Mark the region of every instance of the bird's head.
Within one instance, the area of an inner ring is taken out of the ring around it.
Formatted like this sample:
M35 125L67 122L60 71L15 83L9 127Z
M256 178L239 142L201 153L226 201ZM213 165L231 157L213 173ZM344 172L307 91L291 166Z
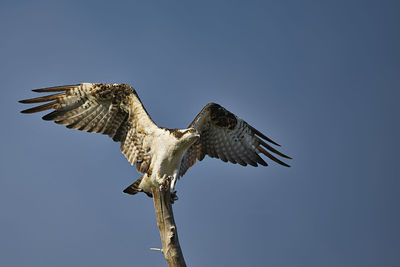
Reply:
M200 138L200 134L193 128L190 128L186 129L177 129L174 134L177 139L178 139L180 144L186 148L190 146L196 142Z
M186 141L191 144L195 143L200 138L200 134L193 128L190 128L183 130L183 137L185 140Z

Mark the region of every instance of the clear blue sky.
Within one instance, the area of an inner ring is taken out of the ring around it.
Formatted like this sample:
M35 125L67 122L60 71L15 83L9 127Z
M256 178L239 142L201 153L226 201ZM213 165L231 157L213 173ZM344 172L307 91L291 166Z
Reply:
M42 120L40 115L20 115L21 106L17 100L33 97L31 89L57 85L91 82L129 83L134 86L155 122L168 128L186 127L206 103L213 101L221 104L282 145L281 151L294 158L289 169L272 163L267 167L254 168L231 165L212 159L207 159L193 167L177 185L179 200L174 206L180 241L188 266L359 267L380 266L391 267L400 266L400 187L399 174L400 24L400 5L397 1L20 1L1 1L0 6L1 139L0 165L0 266L166 266L162 255L148 248L161 246L152 201L144 195L132 196L123 194L122 190L140 176L120 153L118 145L105 136L75 131Z

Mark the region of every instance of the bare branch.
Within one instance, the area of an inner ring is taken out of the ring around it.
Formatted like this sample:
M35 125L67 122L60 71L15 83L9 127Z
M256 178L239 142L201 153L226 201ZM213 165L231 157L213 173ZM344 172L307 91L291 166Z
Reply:
M170 180L166 178L162 186L153 188L152 192L153 194L154 205L157 218L157 223L159 228L162 244L162 248L160 251L163 253L169 267L186 267L182 251L180 247L178 238L177 229L175 224L171 202L171 197L169 187Z

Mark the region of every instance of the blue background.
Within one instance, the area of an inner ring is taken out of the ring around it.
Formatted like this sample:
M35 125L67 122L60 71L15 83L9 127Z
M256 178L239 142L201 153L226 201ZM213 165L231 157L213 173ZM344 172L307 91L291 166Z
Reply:
M269 161L269 167L243 167L208 158L194 166L177 185L179 200L174 206L180 241L188 266L333 266L400 266L399 159L400 7L399 1L338 1L1 1L0 6L0 80L1 84L0 113L0 266L166 266L162 253L150 251L149 247L161 247L152 201L144 195L128 196L121 191L140 176L119 151L119 146L105 136L75 131L41 120L39 115L23 115L18 112L25 107L16 100L38 96L29 89L84 82L128 83L136 88L146 108L156 123L171 128L185 128L206 103L213 101L221 104L282 145L281 151L293 157L290 169Z

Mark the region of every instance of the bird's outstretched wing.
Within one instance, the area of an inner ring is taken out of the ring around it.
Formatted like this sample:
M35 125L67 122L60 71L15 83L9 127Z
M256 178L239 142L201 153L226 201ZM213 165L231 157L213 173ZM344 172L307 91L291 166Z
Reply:
M153 122L143 106L135 90L130 85L122 84L85 83L81 84L54 87L32 90L35 92L56 92L56 94L30 99L19 101L25 104L47 102L48 103L21 111L23 113L33 113L53 109L53 111L42 118L45 120L52 120L59 124L66 125L67 128L76 129L89 132L101 133L110 136L113 140L121 143L120 146L122 152L133 166L135 163L139 172L147 172L151 161L151 149L148 138L152 138L155 131L159 130L155 123Z
M256 167L260 164L266 166L268 164L259 156L260 152L270 159L284 166L290 167L271 153L273 153L279 156L288 159L292 158L278 151L267 142L279 146L279 145L241 119L218 104L213 103L209 103L200 112L189 126L196 129L200 134L200 139L187 150L182 160L180 170L180 176L183 176L188 169L196 163L196 160L202 160L207 155L214 158L219 158L225 162L239 163L244 166L248 164Z

